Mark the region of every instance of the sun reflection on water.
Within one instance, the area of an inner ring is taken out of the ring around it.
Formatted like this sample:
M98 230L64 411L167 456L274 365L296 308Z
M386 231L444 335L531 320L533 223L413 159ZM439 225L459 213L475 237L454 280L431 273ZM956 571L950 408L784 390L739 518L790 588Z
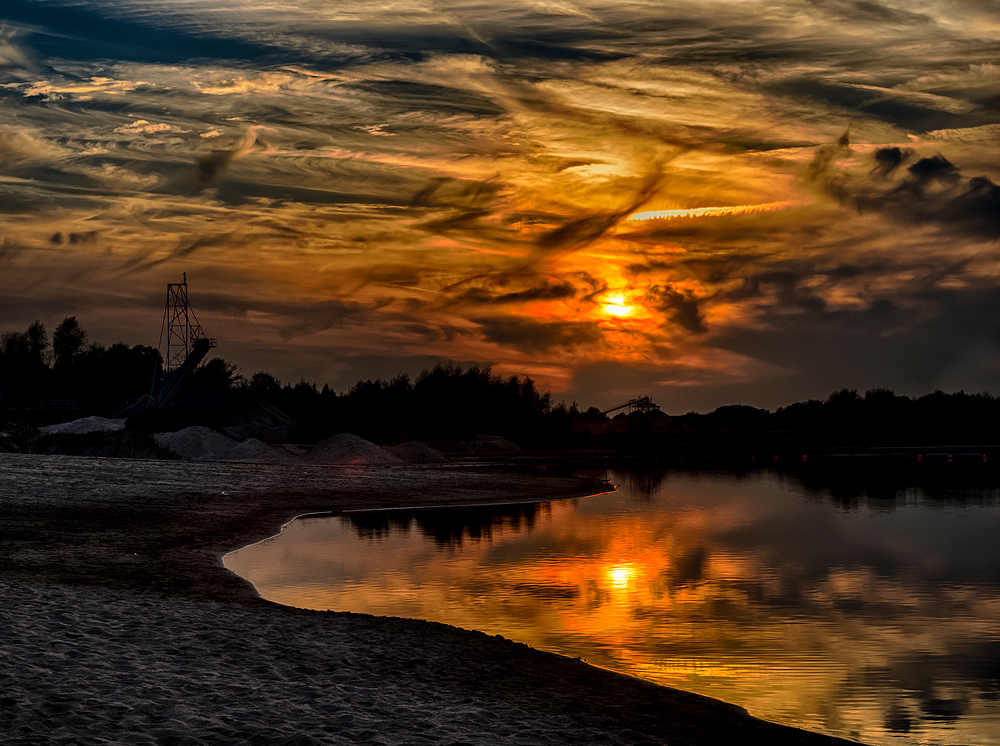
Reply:
M761 717L873 743L902 744L991 744L993 728L1000 728L1000 680L976 677L1000 660L1000 590L991 572L1000 562L1000 552L990 538L1000 527L1000 495L972 521L908 502L897 514L842 513L772 477L687 476L649 485L625 481L619 493L546 506L416 514L406 516L296 521L276 538L226 557L226 565L253 582L265 598L291 605L423 618L502 635L539 648L582 657L597 665L734 702Z
M628 589L630 582L634 579L636 572L633 566L628 565L624 566L613 566L607 572L611 582L612 587L618 590L624 590Z

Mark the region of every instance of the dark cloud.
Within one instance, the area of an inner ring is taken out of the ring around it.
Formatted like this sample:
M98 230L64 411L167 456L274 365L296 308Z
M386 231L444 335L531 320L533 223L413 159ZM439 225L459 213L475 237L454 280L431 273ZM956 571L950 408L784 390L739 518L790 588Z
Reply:
M149 254L138 255L123 264L118 271L122 274L128 274L149 269L177 259L188 257L202 249L210 247L226 247L233 246L236 234L232 232L216 233L190 236L180 239L167 256L153 259Z
M461 181L449 178L435 179L415 194L411 201L412 207L427 207L433 210L430 217L417 224L418 228L430 234L453 236L468 236L477 241L488 240L509 240L510 236L501 228L483 221L495 213L494 207L501 184L498 179L487 181Z
M960 180L959 169L939 154L934 156L922 158L907 169L911 176L910 182L905 182L903 186L916 191L921 191L935 183L953 184Z
M493 210L485 209L457 209L444 215L420 223L419 227L429 233L440 235L446 235L457 232L465 232L477 229L481 219L493 214Z
M538 240L538 245L547 250L555 250L567 248L581 248L601 237L622 219L634 210L630 209L626 211L589 216L568 221L559 227L546 234Z
M250 313L261 314L271 318L277 322L281 338L287 341L313 333L333 328L340 328L352 324L362 324L371 318L371 313L380 309L381 304L367 304L343 298L331 298L321 301L291 301L258 300L233 294L216 293L200 296L197 302L197 311L209 311L233 317L246 318Z
M877 150L874 155L876 165L872 172L885 177L889 176L907 160L913 156L913 151L910 149L905 149L898 147L890 147Z
M26 247L24 245L5 237L0 245L0 261L14 258L25 251Z
M372 269L365 277L364 284L374 283L404 287L410 286L414 287L420 284L422 277L421 272L412 267L402 266L388 267L380 266Z
M590 322L553 321L549 322L515 317L481 317L471 319L482 328L485 337L490 341L530 353L550 353L559 349L574 350L581 348L592 348L600 343L602 337L600 327Z
M867 102L861 107L867 115L875 117L908 131L921 133L944 129L968 128L996 123L999 118L994 110L970 106L967 112L956 112L939 109L938 102L933 101L923 102L917 99L907 98L896 98L891 96L877 98L873 101Z
M823 186L844 203L854 205L862 212L882 212L901 222L916 224L937 224L959 233L993 240L1000 239L1000 188L986 176L966 178L956 166L940 154L919 159L907 168L904 176L896 181L862 179L843 175L828 179ZM892 176L903 159L897 148L876 151L874 171L884 177Z
M289 61L302 58L299 54L291 54L264 41L235 38L231 35L206 33L204 29L194 30L189 23L171 27L163 22L170 20L166 12L134 13L123 7L121 13L115 13L114 4L54 3L35 0L4 0L3 15L8 20L35 29L31 37L31 46L39 57L62 59L109 59L171 64L195 59L210 60L242 60L279 59L283 56Z
M197 159L196 163L198 174L198 179L207 184L214 184L221 175L226 171L236 155L237 150L215 150L204 156Z
M67 242L71 245L85 245L97 243L100 235L99 231L93 230L92 231L78 232L71 232L67 234Z
M355 204L371 204L402 207L408 203L405 196L372 185L354 184L344 185L360 187L355 191L337 191L331 188L301 186L295 183L281 182L275 183L239 178L232 174L227 178L219 180L215 186L216 191L215 196L221 202L230 207L239 207L252 204L259 200L275 201L280 204L326 205ZM329 186L341 186L334 183Z
M931 23L932 19L928 15L891 7L873 0L807 0L810 4L820 11L847 21L864 24L878 23L905 26L919 25Z
M436 204L432 199L436 193L444 186L454 181L449 177L440 177L430 181L413 195L409 204L412 207L421 207Z
M234 233L222 233L199 236L193 236L182 239L172 253L172 258L180 258L189 256L199 250L208 247L218 247L231 245Z
M835 69L843 67L850 71L836 76L837 80L813 76L789 78L782 78L770 85L770 90L779 95L791 98L809 107L833 108L845 119L876 119L909 132L928 132L943 129L973 127L1000 122L995 109L974 105L962 97L978 95L973 92L964 93L956 92L949 98L931 97L923 98L892 89L899 83L898 78L888 75L883 86L878 85L879 78L872 79L869 75L859 75L864 84L852 84L841 82L842 77L854 78L857 61L838 60L832 65ZM872 73L877 75L887 62L879 59L869 59L868 63L873 66Z
M699 298L689 290L679 291L670 286L664 287L653 285L648 290L646 299L654 304L657 309L664 313L671 323L680 327L693 334L701 334L707 331L701 314Z
M608 289L607 283L584 271L546 277L542 274L529 269L520 269L477 275L463 280L443 289L450 297L445 305L458 306L468 305L475 306L522 305L528 303L544 301L572 301L575 306L584 307L597 301L597 297Z
M768 255L760 250L726 251L717 249L703 254L689 253L675 255L670 259L648 259L628 264L625 269L632 277L645 279L650 275L679 275L685 278L690 277L704 283L715 285L735 278L741 278L751 271L750 267L767 260Z
M914 157L911 152L896 147L880 149L873 154L874 165L864 177L837 168L837 160L851 154L847 132L834 145L820 147L806 171L806 180L847 205L855 207L862 212L881 212L901 222L916 225L937 224L961 234L990 239L1000 239L1000 188L986 176L965 177L959 168L941 154L921 158L907 167L903 175L899 176L901 165Z
M661 184L662 175L659 167L638 189L631 203L621 209L614 212L588 216L568 221L557 228L538 238L537 245L544 253L574 251L582 248L594 242L650 200Z
M551 283L546 281L537 286L508 292L496 292L481 288L471 288L455 298L455 302L486 305L520 304L539 301L565 300L576 297L577 293L576 289L571 283Z
M848 128L833 144L820 146L816 151L812 160L806 169L805 176L807 183L819 186L829 193L839 198L843 187L844 176L836 168L837 161L852 154L850 147L850 132Z
M819 274L813 266L806 271L790 268L768 269L755 273L744 278L742 286L738 289L727 293L726 297L732 300L743 300L755 298L762 298L773 293L775 305L780 307L812 311L822 311L826 306L826 302L810 288L806 284L806 280Z
M339 328L349 324L363 321L371 309L361 303L339 299L333 299L296 308L294 314L288 314L287 320L281 324L280 331L282 338L286 341L302 336L332 328Z
M245 156L255 150L267 150L267 144L260 139L259 131L268 127L254 126L246 130L239 142L227 149L218 149L196 159L199 180L205 184L214 185L219 178L227 171L234 160Z

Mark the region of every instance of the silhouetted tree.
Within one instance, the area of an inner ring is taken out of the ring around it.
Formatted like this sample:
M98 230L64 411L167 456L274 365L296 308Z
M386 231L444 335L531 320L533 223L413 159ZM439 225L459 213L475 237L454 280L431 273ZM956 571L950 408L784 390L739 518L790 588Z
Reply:
M264 371L257 371L250 378L247 384L248 391L255 396L259 397L271 403L275 403L281 391L281 382L271 374Z
M223 395L229 395L236 389L242 386L244 380L237 365L229 362L220 357L213 357L198 367L193 374L188 388L206 387Z
M80 325L75 316L65 318L56 328L53 334L52 346L54 357L54 366L56 370L68 368L77 356L83 351L87 337L87 333Z
M9 332L0 336L0 388L3 392L4 406L26 406L44 393L49 382L49 370L47 364L48 337L44 325L36 319L23 333Z

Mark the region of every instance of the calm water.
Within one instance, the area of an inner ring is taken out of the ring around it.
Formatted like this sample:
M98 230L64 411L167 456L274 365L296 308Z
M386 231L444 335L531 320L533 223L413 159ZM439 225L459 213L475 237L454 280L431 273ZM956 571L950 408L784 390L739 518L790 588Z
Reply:
M580 500L501 508L372 513L294 521L278 536L227 556L226 565L255 584L265 598L295 606L422 618L503 635L544 650L582 657L597 665L738 703L760 717L875 743L924 744L994 744L1000 731L1000 490L993 488L936 489L882 484L878 489L833 489L764 471L746 475L672 473L642 476L611 472L617 493Z

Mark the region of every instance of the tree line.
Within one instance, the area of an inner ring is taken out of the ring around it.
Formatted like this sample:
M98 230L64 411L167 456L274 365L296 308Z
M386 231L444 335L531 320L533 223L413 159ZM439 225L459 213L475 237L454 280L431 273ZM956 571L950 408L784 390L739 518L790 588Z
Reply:
M540 391L530 376L498 376L488 367L462 367L449 362L424 370L413 379L404 372L390 380L362 380L343 393L305 381L283 384L272 374L261 370L246 378L235 364L215 356L196 369L187 391L211 391L218 397L211 401L193 394L165 412L136 418L139 427L175 429L192 423L223 427L263 403L278 410L292 420L297 440L317 440L336 432L351 432L380 443L414 440L460 440L483 434L500 435L532 448L549 442L572 445L573 422L583 416L603 418L597 410L582 414L575 404L553 403L550 393ZM34 321L25 332L8 332L0 336L0 411L7 420L21 418L35 423L93 415L110 416L145 395L156 394L163 375L163 360L155 348L139 345L88 343L88 336L75 317L67 317L56 328L50 341L43 323Z
M436 442L467 439L486 434L503 436L527 448L544 448L556 443L561 447L585 444L586 438L574 432L573 423L585 417L605 419L596 409L582 414L576 404L553 403L550 393L540 391L530 376L496 376L488 366L464 368L451 362L440 363L412 378L404 372L389 380L361 380L343 393L302 380L293 385L283 384L270 373L260 371L244 379L234 365L215 357L196 373L193 384L211 389L236 402L250 400L267 404L290 416L299 425L299 434L307 440L317 440L336 432L351 432L378 443L395 443L413 440Z
M121 408L128 401L150 392L151 381L162 373L162 362L156 349L148 346L117 343L107 347L98 342L88 342L88 335L73 315L64 319L54 330L51 340L43 323L36 320L23 332L8 332L0 335L0 408L10 417L14 413L67 410L91 414L103 413Z
M1000 399L989 393L935 392L916 398L881 387L862 392L845 388L824 398L792 403L773 412L742 405L723 406L707 414L634 413L609 419L593 406L584 411L576 404L554 403L551 393L540 391L530 376L496 376L488 366L464 368L449 362L426 369L413 378L403 372L390 380L361 380L342 394L306 381L285 384L264 370L245 377L235 364L215 356L196 370L188 391L212 392L213 401L192 394L168 412L135 419L136 426L155 431L199 424L220 427L251 417L263 406L286 416L298 441L316 441L337 432L351 432L379 443L462 440L482 434L501 435L529 449L599 448L653 451L676 449L717 452L788 446L818 447L953 444L1000 444ZM24 331L0 334L0 418L37 424L90 415L110 415L155 390L164 370L159 352L150 346L94 343L75 317L64 318L50 338L43 324L37 320Z

